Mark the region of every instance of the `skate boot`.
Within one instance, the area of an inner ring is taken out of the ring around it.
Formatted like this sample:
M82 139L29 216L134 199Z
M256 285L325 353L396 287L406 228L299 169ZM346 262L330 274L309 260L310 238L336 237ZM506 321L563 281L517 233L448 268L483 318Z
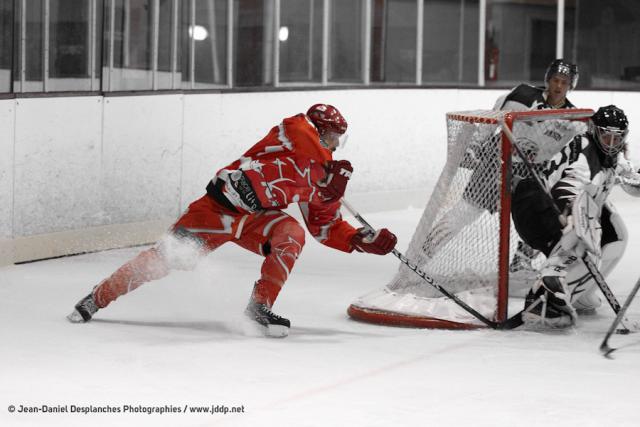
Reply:
M73 312L67 316L68 320L73 323L84 323L90 321L92 317L99 309L96 304L92 292L81 300L76 304Z
M284 337L288 336L290 325L290 321L287 319L277 315L272 312L269 307L265 304L258 303L251 299L245 310L245 315L250 319L258 323L266 336L273 337Z
M525 325L531 329L560 329L569 327L573 325L577 316L573 307L569 302L566 287L562 284L563 279L555 276L546 276L539 280L529 292L525 299L525 307L522 316Z

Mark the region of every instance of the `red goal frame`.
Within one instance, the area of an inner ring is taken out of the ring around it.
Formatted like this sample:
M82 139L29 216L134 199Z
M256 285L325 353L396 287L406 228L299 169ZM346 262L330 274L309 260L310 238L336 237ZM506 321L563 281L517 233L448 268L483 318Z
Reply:
M556 110L537 110L533 111L496 113L495 117L485 117L469 112L457 112L447 113L447 119L472 123L495 124L502 127L501 138L501 180L500 191L501 199L500 204L498 257L497 294L497 303L493 321L500 323L507 320L508 312L509 286L510 235L511 221L511 174L512 144L506 131L505 127L512 131L515 123L519 121L534 121L541 116L546 120L563 119L586 121L593 115L594 111L590 109L558 109ZM374 308L368 308L351 304L347 310L348 315L354 319L370 323L392 326L424 328L468 330L488 327L483 324L464 323L450 320L431 317L427 315L421 316Z

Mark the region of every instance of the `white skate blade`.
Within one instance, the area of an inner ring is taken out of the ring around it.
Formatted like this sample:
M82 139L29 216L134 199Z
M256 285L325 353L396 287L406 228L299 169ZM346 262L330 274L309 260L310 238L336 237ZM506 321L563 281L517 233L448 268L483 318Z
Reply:
M242 330L243 334L253 337L283 338L288 336L289 330L286 326L280 325L263 325L253 320L249 319L245 319L242 323Z
M81 314L77 311L79 310L74 310L74 311L65 317L72 323L85 323L85 321Z
M269 325L265 327L264 328L264 332L266 336L276 338L283 338L288 336L289 332L289 328L285 326L281 325Z

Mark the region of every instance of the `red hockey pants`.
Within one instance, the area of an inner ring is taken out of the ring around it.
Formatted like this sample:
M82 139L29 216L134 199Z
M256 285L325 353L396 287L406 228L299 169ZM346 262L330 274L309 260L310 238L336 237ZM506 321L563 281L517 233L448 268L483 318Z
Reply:
M303 248L305 241L305 232L298 222L286 213L276 210L269 210L247 215L235 213L221 206L206 195L191 204L186 212L172 227L171 232L180 238L196 240L204 251L212 251L223 244L230 241L252 252L264 256L260 279L256 282L253 292L254 300L272 306ZM94 296L98 307L103 308L120 296L132 291L148 281L160 279L168 274L172 267L171 255L160 244L142 252L117 270L94 289Z

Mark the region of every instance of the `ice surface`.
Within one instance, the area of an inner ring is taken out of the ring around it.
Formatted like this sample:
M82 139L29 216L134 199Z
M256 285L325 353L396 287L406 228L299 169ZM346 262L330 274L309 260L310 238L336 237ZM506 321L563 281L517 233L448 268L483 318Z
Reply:
M144 286L99 312L91 324L68 324L65 317L90 288L141 249L131 248L0 268L0 426L404 426L639 426L640 335L613 336L613 346L625 345L610 361L600 355L597 349L613 317L609 307L602 307L594 318L582 319L577 327L564 332L542 333L523 331L446 331L383 327L349 320L345 308L358 296L383 286L394 274L398 264L394 257L339 253L310 239L273 311L292 320L290 336L282 340L258 337L240 316L262 262L259 257L228 244L203 260L193 272L175 272L162 280ZM139 406L244 406L244 414L149 414L8 413L9 405L115 406ZM630 230L631 242L624 258L608 281L622 302L639 275L640 207L637 199L616 195L616 203ZM404 252L422 211L415 208L363 214L371 224L391 227L400 237L399 248ZM640 315L639 304L631 306L632 314Z

